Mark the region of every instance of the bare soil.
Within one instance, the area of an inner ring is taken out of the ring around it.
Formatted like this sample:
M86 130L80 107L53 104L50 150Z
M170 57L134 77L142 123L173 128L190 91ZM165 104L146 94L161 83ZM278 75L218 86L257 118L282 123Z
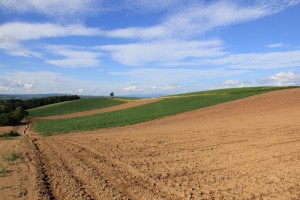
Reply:
M2 135L4 133L9 132L16 129L14 128L16 127L10 126L2 126L4 127L0 127L0 135Z
M34 191L40 199L177 199L300 199L300 89L288 89L259 95L181 114L130 126L46 137L36 137L32 142L36 160L34 164L36 171L38 183ZM13 191L6 189L6 195L12 195ZM30 138L35 133L26 131Z
M0 199L6 200L7 199L40 199L39 196L41 196L40 191L37 187L39 181L37 178L36 168L36 164L32 149L27 138L19 136L19 137L12 140L0 140L0 150L1 154L0 163L0 170L7 169L7 174L1 174L0 181ZM12 152L21 153L21 157L12 162L8 162L4 157L12 153Z

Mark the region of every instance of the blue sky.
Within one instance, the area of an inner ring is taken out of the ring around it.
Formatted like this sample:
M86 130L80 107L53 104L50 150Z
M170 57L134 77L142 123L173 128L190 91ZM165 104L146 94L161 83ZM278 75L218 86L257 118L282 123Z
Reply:
M60 93L92 95L108 95L111 91L119 95L142 94L170 94L220 88L271 85L275 86L292 85L300 85L300 0L241 0L237 1L179 0L55 0L48 1L29 0L0 0L0 93L10 94L23 93Z

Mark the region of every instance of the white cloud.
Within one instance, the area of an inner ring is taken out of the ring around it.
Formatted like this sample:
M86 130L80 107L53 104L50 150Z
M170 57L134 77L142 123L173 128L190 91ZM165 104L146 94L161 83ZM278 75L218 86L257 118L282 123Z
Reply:
M0 24L0 40L12 40L16 41L33 40L45 38L63 37L72 36L93 36L98 35L102 33L99 29L95 28L90 28L80 24L63 25L48 23L32 23L14 22L9 23Z
M170 62L178 62L187 59L212 57L224 55L225 53L221 51L222 47L222 43L220 40L198 41L178 41L172 40L170 41L163 41L143 43L139 43L119 45L112 45L102 46L96 47L96 49L108 51L111 56L113 60L125 65L135 66L139 66L151 63L163 65L166 64L166 65Z
M1 78L0 81L0 92L7 92L23 90L27 92L30 92L33 87L34 89L34 87L36 83L31 81L27 82L22 81L15 79L9 79Z
M160 94L173 93L177 91L177 89L179 89L182 87L180 86L175 84L157 85L149 85L145 84L147 85L132 85L124 88L121 90L127 94L135 94L139 93L148 94Z
M286 44L282 43L274 43L272 44L267 45L268 48L276 48L288 46Z
M15 22L11 23L7 23L0 25L0 50L4 51L7 54L15 56L32 57L41 57L41 53L24 46L22 43L24 41L36 40L46 38L64 37L71 36L93 36L97 35L101 33L101 31L95 28L89 28L79 24L71 25L64 25L66 26L56 24L46 23L30 23Z
M172 14L166 18L159 24L147 27L132 27L107 31L106 35L111 37L132 38L154 39L155 38L180 38L184 37L184 38L211 30L217 27L222 27L257 19L266 16L279 12L291 6L298 4L300 0L286 0L282 1L276 0L271 1L259 0L261 1L256 1L250 5L248 1L240 1L240 4L228 1L217 1L209 4L201 2L197 2L181 4L179 11ZM140 1L145 5L145 1ZM166 5L168 5L167 1Z
M129 86L122 89L122 90L126 92L134 92L144 90L140 87L136 86Z
M242 81L230 79L228 80L223 81L215 88L235 88L248 87L252 86L252 83L248 81Z
M123 4L122 4L120 9L125 9L137 12L137 13L146 12L157 12L161 11L172 10L182 6L183 4L187 4L190 0L163 0L165 1L157 0L150 0L152 1L146 0L122 0Z
M0 83L0 94L21 94L28 93L32 94L51 93L69 94L92 95L109 95L112 91L119 95L131 93L130 90L134 91L135 87L129 88L124 91L124 85L131 85L126 81L116 81L86 80L74 78L58 73L46 71L31 72L21 71L15 71L5 74L1 74ZM140 92L145 94L145 87L140 87L144 90Z
M55 65L61 67L72 68L93 67L99 66L101 62L98 58L100 55L100 53L86 50L78 48L67 46L48 46L47 48L51 53L57 55L65 57L62 59L46 59L45 62L49 64Z
M75 94L81 92L79 91L85 92L81 89L84 88L90 89L94 84L88 82L75 79L65 76L59 73L50 72L44 71L36 72L14 71L16 72L11 72L7 74L2 74L0 81L0 93L5 93L10 94L17 93L21 94L26 93L58 93Z
M181 88L181 86L173 84L169 85L157 85L149 86L149 89L156 90L172 90L176 89Z
M99 50L107 51L109 56L114 60L124 65L133 66L141 66L149 64L164 66L203 66L212 65L238 69L270 69L292 67L300 67L300 50L257 53L231 54L223 50L224 47L222 41L218 40L199 41L193 40L188 41L172 40L163 40L161 41L155 41L140 43L117 45L110 45L94 47Z
M126 72L114 72L110 75L121 76L125 76L129 81L136 82L140 82L149 85L172 85L176 83L175 85L182 83L199 83L203 80L209 78L224 77L232 75L243 74L250 72L246 70L238 70L214 69L208 69L204 70L196 69L169 69L147 68L141 68L137 69L132 69Z
M300 67L300 50L294 51L277 52L257 53L237 54L233 54L220 58L204 60L190 64L196 65L197 64L206 64L221 65L232 68L239 69L273 69L277 68L296 67Z
M266 84L270 84L276 86L291 86L300 85L300 75L295 72L289 71L283 71L278 73L277 73L267 78L264 78L260 80L258 80L259 83Z
M66 17L68 18L76 16L86 15L95 11L95 7L100 6L97 0L54 0L49 1L41 0L22 0L21 2L18 0L0 0L0 6L4 11L12 13L36 13L61 19Z
M77 90L78 92L78 94L82 94L85 90L81 88Z
M0 50L1 50L7 54L10 55L14 56L31 57L41 57L41 53L27 48L26 47L15 40L9 37L3 37L2 40L0 36Z

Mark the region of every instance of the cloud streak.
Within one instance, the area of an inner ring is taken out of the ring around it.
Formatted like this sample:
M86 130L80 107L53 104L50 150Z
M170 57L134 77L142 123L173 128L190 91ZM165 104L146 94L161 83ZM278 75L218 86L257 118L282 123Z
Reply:
M57 24L49 23L34 23L14 22L2 24L0 26L0 39L7 38L11 38L18 41L35 40L45 38L65 37L70 36L93 36L100 35L101 31L96 28L90 28L80 24L61 25Z
M67 46L48 46L47 48L49 52L53 53L52 54L64 57L65 58L59 59L46 59L45 62L49 64L55 65L60 67L69 68L79 68L94 67L99 66L101 62L100 61L98 57L101 55L100 53L83 49Z
M89 28L81 24L61 25L49 23L32 23L14 22L10 22L12 23L7 23L0 25L0 50L4 51L7 54L15 56L28 57L41 57L41 53L24 46L22 43L26 41L39 40L39 39L63 37L78 36L86 37L91 36L95 36L101 34L100 30L96 28Z
M147 39L170 38L185 38L200 34L218 27L223 27L235 24L258 19L270 15L274 14L299 3L299 0L291 0L279 1L273 0L275 1L258 1L250 5L242 2L240 4L228 1L217 1L209 4L201 2L199 3L193 3L192 5L181 7L181 11L174 13L167 17L159 24L146 27L131 27L107 31L106 34L109 37L126 38Z
M259 53L237 54L232 54L228 56L219 59L209 60L203 61L203 63L218 65L224 65L231 68L240 69L271 69L291 67L299 67L300 65L300 53L299 49L294 51L276 52Z
M210 78L223 77L234 75L239 75L249 73L249 70L228 70L220 68L214 69L177 69L175 68L171 69L149 68L137 68L135 69L131 69L127 71L123 72L112 72L111 75L120 76L126 76L130 81L135 82L141 82L146 83L149 85L153 85L153 83L158 84L162 84L166 85L169 84L181 83L198 82L201 80Z
M198 41L177 41L172 40L168 41L153 42L143 43L138 43L119 45L113 45L99 46L95 48L99 50L108 52L112 59L122 64L132 66L142 66L146 64L153 64L166 65L171 62L177 62L182 61L186 59L193 58L203 58L221 56L225 54L222 50L222 43L220 40Z
M288 46L286 44L282 43L274 43L272 44L267 45L268 48L276 48Z
M97 7L98 1L96 0L62 0L64 1L58 0L45 1L33 0L22 0L22 3L18 0L0 0L0 6L2 10L8 13L17 13L21 14L30 13L37 13L43 15L60 19L66 18L70 19L72 17L76 17L80 16L81 17L88 14L97 11L94 7Z

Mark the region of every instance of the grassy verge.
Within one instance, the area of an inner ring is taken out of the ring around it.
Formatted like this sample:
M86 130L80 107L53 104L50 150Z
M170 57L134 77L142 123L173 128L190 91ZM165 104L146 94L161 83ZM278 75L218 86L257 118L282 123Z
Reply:
M247 97L270 91L281 89L287 89L280 87L263 87L265 88L231 89L219 90L218 93L212 92L210 94L190 96L178 98L167 98L156 102L132 108L112 112L87 116L58 120L40 121L36 123L35 130L43 135L51 135L59 133L65 133L73 131L92 130L111 127L115 127L128 125L147 121L192 110L214 105Z
M45 106L33 109L28 110L29 112L29 117L33 118L34 117L41 117L59 115L72 113L91 110L104 108L107 107L118 105L126 102L115 99L105 98L91 98L89 99L82 99L71 101L55 104Z

